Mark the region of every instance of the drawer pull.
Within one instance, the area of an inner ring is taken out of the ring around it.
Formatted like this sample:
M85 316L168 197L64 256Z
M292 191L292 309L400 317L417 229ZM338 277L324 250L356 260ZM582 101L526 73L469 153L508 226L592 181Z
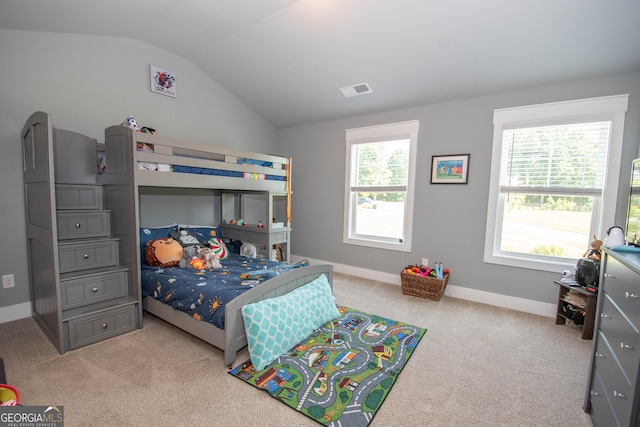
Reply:
M606 319L610 319L611 317L610 315L603 313L601 313L600 316L601 318Z
M622 393L618 393L618 392L614 390L613 393L614 397L624 399L626 399L626 395Z
M626 292L625 291L625 295L626 299L637 299L640 297L637 295L632 293Z
M98 292L98 288L96 287L95 287L91 289L91 292L95 293Z
M611 273L605 273L604 276L606 278L615 279L615 274Z
M77 229L81 228L81 224L80 223L76 223L75 226L76 230Z
M108 324L107 323L103 323L102 325L102 329L106 329L108 328ZM615 391L614 392L615 394Z
M625 344L622 341L620 344L621 349L629 350L633 350L633 347L629 345Z
M89 255L88 254L84 254L83 258L86 259L90 258L89 257Z

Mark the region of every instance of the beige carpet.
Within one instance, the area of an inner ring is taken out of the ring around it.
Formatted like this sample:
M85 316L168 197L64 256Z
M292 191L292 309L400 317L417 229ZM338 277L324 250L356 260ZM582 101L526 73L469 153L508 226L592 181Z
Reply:
M445 297L439 303L402 295L400 287L336 274L335 294L339 304L421 326L429 329L370 426L592 426L589 416L582 409L592 342L580 339L580 330L576 325L559 326L551 319ZM0 357L4 358L9 383L20 390L22 405L64 405L66 426L305 426L320 425L230 375L224 365L222 352L150 315L145 315L144 329L59 355L31 318L0 324ZM249 357L246 349L238 354L237 364Z

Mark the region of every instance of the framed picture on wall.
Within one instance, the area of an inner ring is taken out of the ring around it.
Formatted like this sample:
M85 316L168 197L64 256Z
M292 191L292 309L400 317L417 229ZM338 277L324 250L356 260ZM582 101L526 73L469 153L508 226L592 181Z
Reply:
M432 156L431 184L468 184L468 175L470 154L458 154L456 155L437 155Z
M176 90L177 86L175 73L168 70L162 69L153 65L150 65L150 77L151 91L160 94L176 98Z

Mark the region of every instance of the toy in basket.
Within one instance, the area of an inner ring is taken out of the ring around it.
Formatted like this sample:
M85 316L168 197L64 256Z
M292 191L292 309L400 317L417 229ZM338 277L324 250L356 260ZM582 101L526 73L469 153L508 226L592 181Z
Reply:
M437 263L433 270L426 266L409 265L401 273L401 281L403 294L419 297L435 301L439 301L444 293L450 274L449 269L443 267L441 263Z
M11 386L4 384L0 384L0 406L15 406L19 405L20 400L20 396L18 390Z

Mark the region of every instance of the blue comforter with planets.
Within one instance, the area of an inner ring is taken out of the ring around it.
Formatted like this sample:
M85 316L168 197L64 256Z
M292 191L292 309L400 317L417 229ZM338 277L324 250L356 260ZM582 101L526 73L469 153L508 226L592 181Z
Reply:
M269 279L294 269L309 265L306 261L288 264L267 260L247 257L231 253L226 259L221 260L222 268L211 271L188 268L182 269L178 267L164 268L150 266L143 262L141 267L142 288L143 296L148 296L167 304L176 309L184 312L196 319L211 323L224 330L224 308L227 303L245 291Z

